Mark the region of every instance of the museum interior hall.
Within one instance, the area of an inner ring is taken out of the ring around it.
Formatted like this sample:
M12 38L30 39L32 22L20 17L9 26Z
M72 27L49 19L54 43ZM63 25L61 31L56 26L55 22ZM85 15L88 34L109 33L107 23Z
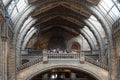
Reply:
M120 80L120 0L0 0L0 80Z

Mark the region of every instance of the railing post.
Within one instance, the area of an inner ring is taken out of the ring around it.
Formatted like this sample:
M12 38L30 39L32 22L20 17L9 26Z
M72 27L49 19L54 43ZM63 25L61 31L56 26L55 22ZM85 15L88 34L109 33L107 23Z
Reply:
M47 50L43 50L43 63L48 63L48 59Z
M83 52L81 52L80 55L80 63L82 63L82 65L85 61L85 56Z

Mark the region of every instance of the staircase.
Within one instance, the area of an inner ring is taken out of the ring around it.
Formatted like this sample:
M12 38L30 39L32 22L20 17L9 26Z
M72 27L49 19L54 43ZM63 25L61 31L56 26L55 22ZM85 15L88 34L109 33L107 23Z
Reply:
M98 80L108 80L108 66L105 65L99 62L98 62L91 58L87 57L84 56L77 53L73 53L65 54L64 53L60 54L47 53L48 54L43 54L43 56L40 56L40 57L36 59L26 63L18 67L17 68L17 74L18 72L17 78L22 80L26 80L28 78L36 75L41 72L45 70L50 69L57 67L61 67L76 68L84 71L94 75L94 76L100 78L98 77L102 78Z

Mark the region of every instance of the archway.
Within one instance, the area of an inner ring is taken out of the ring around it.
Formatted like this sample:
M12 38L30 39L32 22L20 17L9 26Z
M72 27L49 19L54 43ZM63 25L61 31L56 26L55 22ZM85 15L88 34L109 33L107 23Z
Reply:
M35 76L31 79L29 80L50 80L48 79L53 80L73 80L71 79L75 80L77 79L78 80L99 80L97 79L92 75L83 71L76 69L70 68L66 68L62 67L64 68L55 68L48 70L45 71Z
M33 66L29 68L24 70L24 71L19 72L17 76L17 79L24 80L30 80L36 76L42 73L50 71L53 69L66 69L75 70L73 71L77 70L79 72L80 71L84 72L88 74L92 74L90 75L93 76L95 79L100 80L108 80L108 71L104 70L93 65L87 63L85 64L80 65L82 64L76 64L78 65L74 64L70 64L72 65L68 64L66 66L66 62L65 64L45 64L44 67L42 65L44 64L38 64ZM97 67L97 71L96 69Z

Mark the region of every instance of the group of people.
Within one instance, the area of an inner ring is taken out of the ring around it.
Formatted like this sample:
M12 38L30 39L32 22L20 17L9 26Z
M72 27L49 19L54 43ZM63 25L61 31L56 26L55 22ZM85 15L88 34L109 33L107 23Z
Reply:
M53 49L45 50L49 53L69 53L69 50L67 49L61 50L63 49L57 48L55 49Z

